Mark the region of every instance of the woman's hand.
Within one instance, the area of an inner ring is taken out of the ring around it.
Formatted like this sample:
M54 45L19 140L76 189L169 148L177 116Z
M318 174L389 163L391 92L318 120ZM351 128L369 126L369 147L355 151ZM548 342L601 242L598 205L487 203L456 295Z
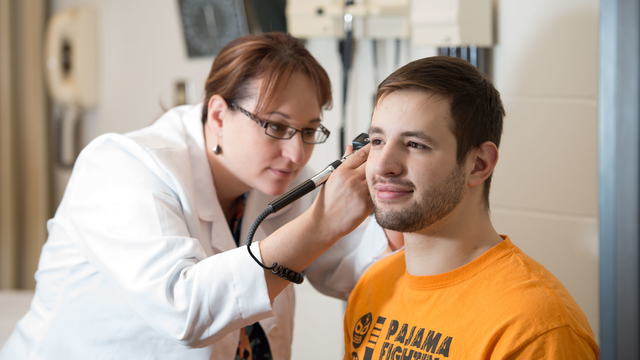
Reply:
M263 263L268 264L276 262L294 271L299 272L303 270L343 236L351 232L372 212L373 204L369 194L365 172L365 163L368 157L369 144L359 150L348 158L335 170L321 189L312 206L303 214L280 228L259 243ZM275 276L265 269L265 277L270 297L272 301L290 282ZM351 153L352 146L347 146L346 154Z
M366 145L351 155L335 170L321 189L313 205L307 213L312 216L312 220L322 224L321 228L323 233L321 238L336 240L354 230L373 210L373 204L370 196L366 179L365 166L370 146ZM352 146L348 145L344 155L352 153Z

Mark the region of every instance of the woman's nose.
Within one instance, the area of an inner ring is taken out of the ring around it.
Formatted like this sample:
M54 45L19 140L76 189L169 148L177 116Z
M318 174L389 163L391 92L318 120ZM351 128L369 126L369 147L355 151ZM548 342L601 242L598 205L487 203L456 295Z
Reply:
M287 140L283 140L283 156L289 159L294 163L300 163L305 160L306 144L302 140L302 134L298 132L292 138Z

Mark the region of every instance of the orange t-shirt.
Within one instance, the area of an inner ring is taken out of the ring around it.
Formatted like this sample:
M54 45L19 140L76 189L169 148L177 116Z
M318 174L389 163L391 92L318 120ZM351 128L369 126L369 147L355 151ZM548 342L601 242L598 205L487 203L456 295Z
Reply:
M526 255L510 241L507 236L503 241L473 261L453 271L433 276L412 276L406 272L404 250L374 264L362 277L349 298L344 322L345 340L345 360L390 360L407 359L418 360L529 359L598 359L599 349L586 317L564 286L544 267Z

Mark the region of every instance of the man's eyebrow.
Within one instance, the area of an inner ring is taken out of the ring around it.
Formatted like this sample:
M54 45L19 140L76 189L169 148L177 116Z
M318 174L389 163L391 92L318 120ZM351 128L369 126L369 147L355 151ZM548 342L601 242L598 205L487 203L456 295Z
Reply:
M369 132L369 134L384 134L384 132L381 128L377 127L370 127Z
M411 137L419 139L423 141L432 145L436 145L438 142L432 137L422 132L416 131L407 131L399 133L402 138ZM371 127L369 131L369 135L375 134L379 134L384 135L384 131L378 127Z
M438 142L432 137L422 132L412 131L405 131L407 132L402 132L401 135L403 137L413 137L434 145Z

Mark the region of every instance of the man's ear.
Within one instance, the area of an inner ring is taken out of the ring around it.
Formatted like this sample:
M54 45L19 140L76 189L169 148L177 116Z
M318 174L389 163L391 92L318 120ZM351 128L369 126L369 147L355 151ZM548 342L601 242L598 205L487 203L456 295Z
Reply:
M205 125L210 130L216 135L221 136L224 123L225 114L229 111L229 107L226 101L219 95L213 95L209 100L208 104L207 121Z
M476 186L482 184L492 173L497 163L499 155L496 145L492 141L487 141L483 143L476 149L470 152L470 156L468 160L473 166L468 182L468 186Z

